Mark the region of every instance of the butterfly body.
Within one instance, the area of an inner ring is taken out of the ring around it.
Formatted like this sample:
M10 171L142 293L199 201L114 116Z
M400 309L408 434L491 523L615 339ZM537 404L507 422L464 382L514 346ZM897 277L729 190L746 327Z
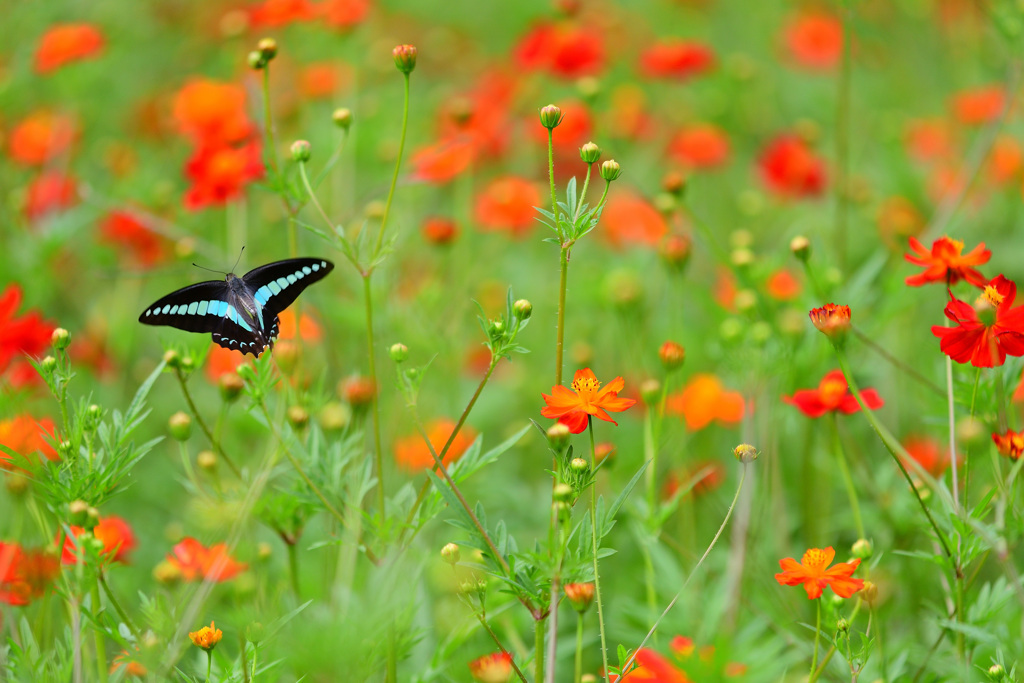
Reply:
M151 325L165 325L188 331L211 333L214 342L223 347L259 357L265 349L272 348L279 330L278 314L289 306L306 287L326 276L334 267L330 261L316 258L298 258L279 261L257 267L241 277L228 273L224 281L201 282L172 292L145 309L139 317L141 323Z

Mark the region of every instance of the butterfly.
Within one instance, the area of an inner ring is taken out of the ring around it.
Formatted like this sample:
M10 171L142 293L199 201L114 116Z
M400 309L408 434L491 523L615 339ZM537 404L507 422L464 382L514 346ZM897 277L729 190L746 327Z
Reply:
M224 281L205 281L174 291L147 307L139 317L139 322L149 325L165 325L192 332L210 332L214 342L222 347L248 353L258 358L266 349L273 347L279 328L278 315L290 305L307 286L324 278L335 267L332 262L317 258L297 258L273 262L253 269L241 277L229 272Z

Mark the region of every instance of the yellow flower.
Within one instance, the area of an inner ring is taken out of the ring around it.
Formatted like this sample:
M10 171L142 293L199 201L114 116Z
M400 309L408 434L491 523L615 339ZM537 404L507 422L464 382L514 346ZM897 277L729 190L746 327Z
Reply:
M204 626L198 632L189 632L189 637L195 645L207 651L211 651L220 641L223 635L222 631L216 628L212 620L209 627Z

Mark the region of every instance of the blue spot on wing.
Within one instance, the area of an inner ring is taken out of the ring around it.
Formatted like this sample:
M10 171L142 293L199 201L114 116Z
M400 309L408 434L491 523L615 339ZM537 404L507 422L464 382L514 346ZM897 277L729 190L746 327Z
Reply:
M272 296L272 293L268 287L265 285L258 289L254 296L255 300L262 306L266 304L267 300Z

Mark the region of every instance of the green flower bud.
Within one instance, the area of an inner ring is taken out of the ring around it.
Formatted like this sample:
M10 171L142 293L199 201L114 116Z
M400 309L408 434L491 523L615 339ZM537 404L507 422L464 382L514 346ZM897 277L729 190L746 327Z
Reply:
M399 71L407 75L415 69L417 60L417 47L410 45L404 44L395 47L392 52L395 64Z
M600 171L601 178L609 182L618 179L621 174L621 167L613 158L602 163Z
M186 441L190 437L192 429L192 418L186 413L179 411L170 417L168 424L172 437L179 441Z
M298 140L293 142L290 148L291 155L294 161L302 163L309 161L311 154L311 146L309 142L305 140Z
M257 45L257 49L266 63L274 59L278 51L278 46L276 42L273 38L262 38Z
M59 351L67 349L71 341L71 335L66 329L58 327L53 332L51 336L51 341L54 348Z
M749 444L741 444L734 448L734 455L737 460L743 463L748 463L758 459L759 453L755 447Z
M533 307L531 302L525 299L518 299L513 305L513 313L522 321L528 320L532 314Z
M332 114L332 120L335 126L346 131L351 127L353 117L350 108L336 108Z
M461 558L461 554L459 546L454 543L448 543L442 548L441 553L442 559L447 563L453 566L459 562Z
M397 363L403 363L408 357L408 349L403 343L394 343L389 350L389 354L392 360Z
M581 158L585 163L590 164L596 163L600 157L601 151L599 147L593 142L588 142L580 148L580 154Z
M549 130L553 130L561 123L563 116L561 109L555 105L550 104L540 109L540 120L543 126Z

